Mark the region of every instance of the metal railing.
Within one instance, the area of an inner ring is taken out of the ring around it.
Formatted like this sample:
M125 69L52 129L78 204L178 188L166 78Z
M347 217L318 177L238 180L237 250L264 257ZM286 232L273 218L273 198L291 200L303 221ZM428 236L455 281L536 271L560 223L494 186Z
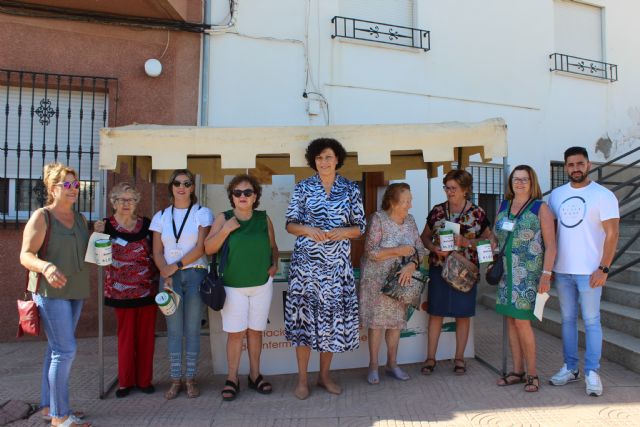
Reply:
M75 169L81 182L79 200L75 207L91 220L96 208L97 185L99 180L98 158L99 128L107 126L109 117L114 123L117 116L118 79L108 77L85 76L0 69L0 100L4 106L4 113L0 118L0 149L3 157L0 161L0 212L4 228L10 220L18 227L20 222L27 219L33 210L44 205L46 201L46 189L42 181L43 167L50 162L59 161Z
M553 53L548 56L552 61L550 71L560 71L568 73L593 77L608 80L612 82L618 81L618 74L617 65L599 61L558 53Z
M335 16L330 20L334 25L334 32L331 38L343 38L361 40L420 49L426 51L430 50L430 32L426 30L390 24L339 16Z
M640 146L631 150L590 170L588 174L593 180L610 189L618 197L621 214L621 221L628 219L640 212L640 174L631 174L629 179L617 180L615 178L637 166L640 162L640 158L623 165L617 165L619 161L628 159L636 153L640 154ZM619 274L633 266L640 265L640 256L622 265L615 265L616 261L640 239L640 228L617 250L612 263L613 265L609 277ZM567 182L567 179L563 163L555 162L551 164L551 177L552 189L544 193L543 196L550 194L553 189ZM612 172L607 172L606 168L614 168Z

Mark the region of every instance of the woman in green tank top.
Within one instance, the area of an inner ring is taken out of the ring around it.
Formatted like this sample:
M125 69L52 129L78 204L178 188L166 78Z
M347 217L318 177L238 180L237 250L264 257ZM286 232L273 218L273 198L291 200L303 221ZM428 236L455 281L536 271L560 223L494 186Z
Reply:
M90 425L81 422L82 413L71 414L68 394L70 369L76 354L75 330L85 298L89 296L90 287L89 268L84 260L89 238L89 234L85 218L74 210L80 187L77 174L74 170L59 163L52 163L44 167L43 180L48 192L47 206L34 212L25 227L20 257L21 264L31 272L28 288L38 308L48 342L43 369L43 378L40 403L43 417L50 418L53 426L63 426ZM44 242L48 231L49 237L48 244Z
M239 391L238 371L242 349L243 338L246 333L250 365L248 380L248 387L262 394L272 393L272 386L260 375L260 357L262 346L262 333L266 327L273 289L272 280L278 269L278 250L271 221L264 211L257 211L262 189L256 178L248 175L238 175L228 184L227 191L232 209L217 215L211 230L205 241L205 250L207 254L219 254L225 241L228 241L228 254L224 268L224 278L226 294L225 304L221 312L224 331L228 333L227 348L228 375L222 392L223 400L229 401L234 399Z

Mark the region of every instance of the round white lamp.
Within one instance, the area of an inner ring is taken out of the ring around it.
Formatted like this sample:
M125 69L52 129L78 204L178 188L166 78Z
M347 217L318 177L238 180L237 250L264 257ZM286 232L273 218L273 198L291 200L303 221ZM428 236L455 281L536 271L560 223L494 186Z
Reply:
M150 59L146 61L144 66L146 74L150 77L157 77L161 74L162 70L162 65L159 60L155 59Z

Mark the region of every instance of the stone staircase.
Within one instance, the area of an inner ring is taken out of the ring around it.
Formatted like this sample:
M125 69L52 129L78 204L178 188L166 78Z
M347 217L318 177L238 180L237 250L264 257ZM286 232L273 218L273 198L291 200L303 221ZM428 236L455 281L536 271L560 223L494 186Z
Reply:
M601 321L603 329L603 357L620 364L633 371L640 373L640 266L634 266L618 274L608 281L604 288L601 303ZM561 338L561 318L559 304L556 291L552 289L550 293L551 297L547 302L544 313L544 318L542 322L536 321L532 322L533 326ZM640 226L634 219L621 222L619 247L625 243L628 238L634 234ZM494 288L483 284L481 291L480 302L487 307L494 308L496 297ZM640 254L640 241L634 243L615 264L622 265L635 258ZM579 345L584 349L584 327L580 319L579 326ZM558 348L559 353L563 350Z

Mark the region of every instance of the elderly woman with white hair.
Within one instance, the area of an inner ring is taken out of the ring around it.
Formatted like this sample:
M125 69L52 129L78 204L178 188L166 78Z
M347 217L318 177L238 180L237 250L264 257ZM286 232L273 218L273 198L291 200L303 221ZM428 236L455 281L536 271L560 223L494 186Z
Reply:
M140 192L127 182L121 182L114 187L109 196L114 212L112 216L96 223L93 229L109 234L112 241L112 252L113 264L105 268L106 273L104 291L105 305L114 307L117 321L118 349L118 376L119 386L115 396L121 398L126 397L136 386L141 392L149 394L155 391L152 381L155 337L156 306L154 300L157 290L157 272L152 257L152 237L149 218L138 215L137 208L141 198Z

